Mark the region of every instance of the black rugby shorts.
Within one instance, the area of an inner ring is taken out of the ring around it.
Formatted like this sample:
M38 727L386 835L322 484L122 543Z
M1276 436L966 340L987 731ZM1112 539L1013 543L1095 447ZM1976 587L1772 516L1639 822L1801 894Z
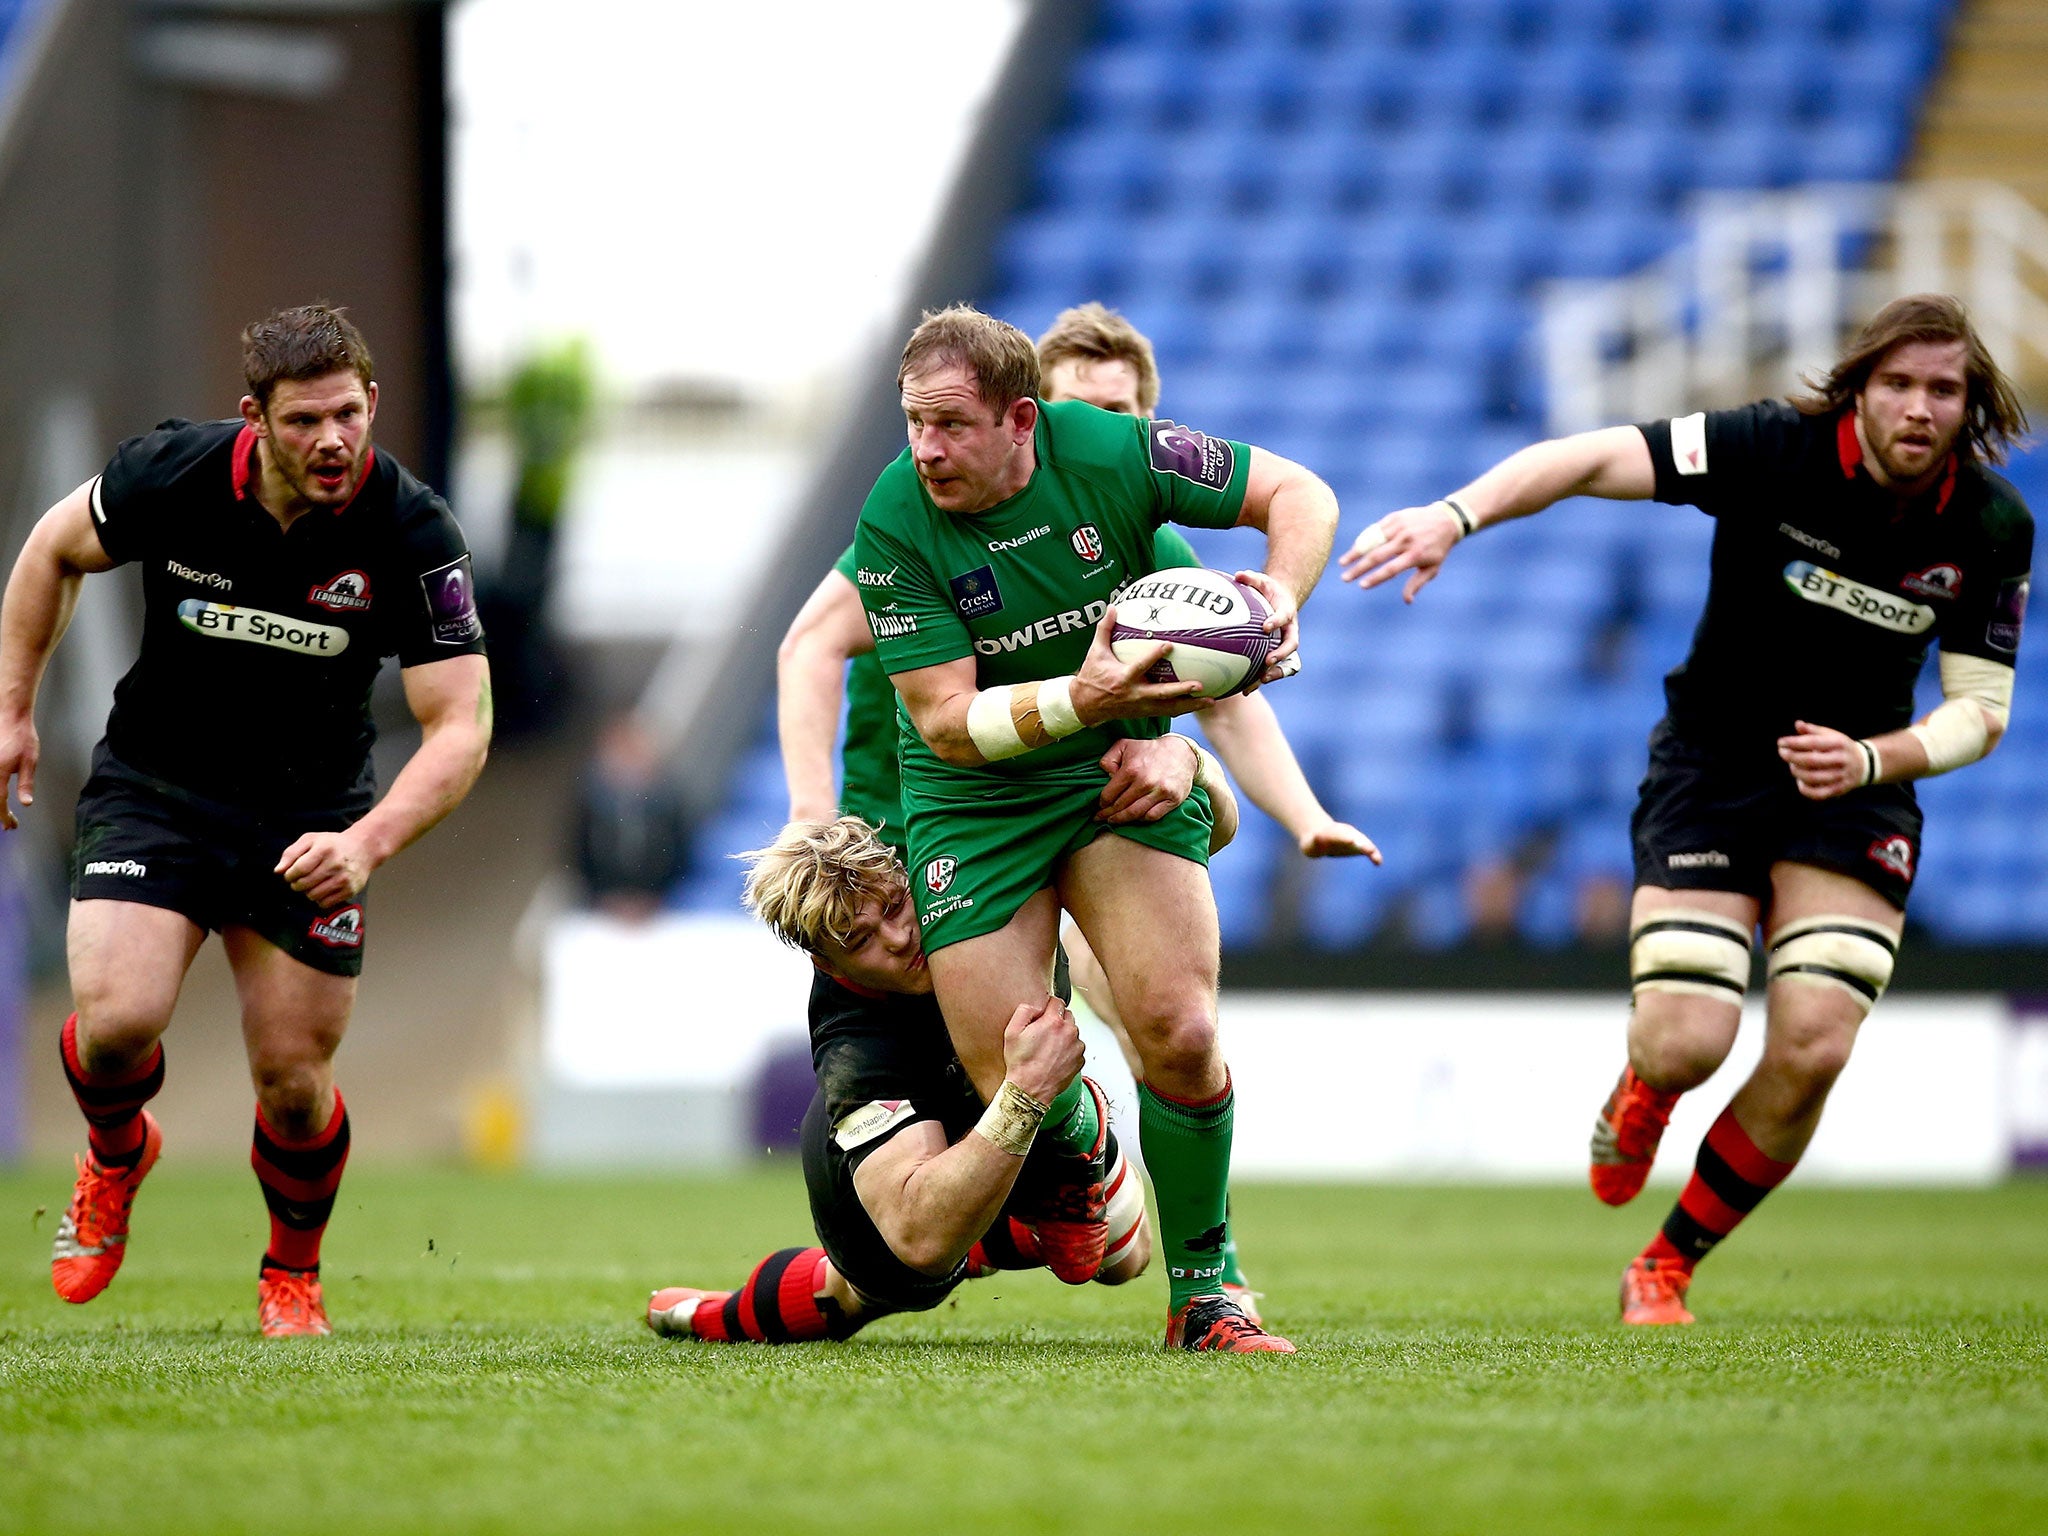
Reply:
M864 1297L891 1311L920 1311L935 1308L965 1277L965 1260L948 1276L931 1276L915 1270L898 1258L861 1202L854 1185L855 1166L833 1139L822 1095L816 1095L804 1119L800 1139L802 1161L816 1236L835 1268Z
M1810 864L1856 878L1903 911L1917 869L1923 816L1909 784L1872 785L1826 801L1808 800L1799 793L1788 769L1774 756L1762 764L1730 764L1679 739L1666 721L1651 736L1649 765L1631 821L1636 884L1670 888L1735 892L1769 901L1771 865L1782 860Z
M269 818L196 797L135 772L109 757L102 746L78 805L70 892L76 900L123 900L176 911L209 932L233 925L247 927L303 963L327 974L354 977L361 971L366 931L361 898L328 911L315 906L272 871L284 849L306 832L341 831L357 817L349 811Z

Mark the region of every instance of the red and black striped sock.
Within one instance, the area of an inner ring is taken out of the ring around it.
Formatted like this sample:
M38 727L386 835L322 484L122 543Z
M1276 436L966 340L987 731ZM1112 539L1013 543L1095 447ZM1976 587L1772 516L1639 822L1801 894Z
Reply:
M1731 1104L1713 1124L1699 1150L1695 1170L1663 1226L1640 1257L1682 1267L1687 1272L1733 1230L1797 1166L1795 1162L1780 1162L1764 1155L1738 1123Z
M691 1324L698 1337L709 1340L782 1343L845 1338L857 1329L842 1316L836 1301L818 1294L824 1287L825 1251L818 1247L782 1249L764 1258L740 1288L718 1309L702 1308Z
M1045 1261L1039 1249L1036 1234L1012 1216L1000 1216L983 1237L971 1247L968 1259L969 1278L981 1278L994 1271L1015 1271L1042 1268Z
M318 1272L321 1243L350 1149L350 1130L343 1096L336 1087L332 1113L325 1128L307 1141L289 1142L269 1124L258 1105L250 1162L260 1182L271 1219L271 1237L261 1267Z
M164 1079L164 1055L160 1044L153 1047L149 1057L139 1066L120 1074L88 1075L83 1065L77 1046L77 1013L70 1014L61 1031L60 1052L68 1084L87 1122L91 1157L103 1168L132 1168L139 1162L145 1139L142 1107L161 1090Z

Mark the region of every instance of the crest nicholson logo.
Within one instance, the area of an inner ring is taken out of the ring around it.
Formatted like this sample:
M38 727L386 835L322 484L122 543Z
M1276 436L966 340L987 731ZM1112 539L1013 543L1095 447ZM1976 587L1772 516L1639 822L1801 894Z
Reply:
M1867 856L1884 868L1909 881L1913 878L1914 850L1911 840L1902 835L1896 834L1873 842L1867 850Z
M309 591L306 600L334 612L363 612L371 607L370 581L366 573L356 570L348 570L339 574L326 583Z
M950 857L940 857L932 860L927 864L924 874L927 889L933 895L940 895L949 888L957 870L957 859Z
M350 904L316 919L308 928L309 935L331 948L359 948L363 941L363 919L360 904Z
M1098 562L1102 557L1105 545L1098 529L1092 524L1083 524L1070 535L1070 542L1077 555L1088 562Z

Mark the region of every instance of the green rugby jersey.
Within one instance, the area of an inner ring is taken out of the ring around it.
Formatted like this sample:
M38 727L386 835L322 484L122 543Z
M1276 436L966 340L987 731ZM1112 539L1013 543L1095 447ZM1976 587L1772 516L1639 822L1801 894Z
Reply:
M1165 521L1221 528L1235 523L1244 499L1251 449L1167 421L1132 418L1079 402L1041 403L1035 438L1037 465L1024 489L992 509L968 516L941 511L927 497L906 449L880 476L859 517L854 574L885 671L896 673L974 656L981 689L1078 671L1104 609L1128 582L1157 568L1153 536ZM1099 774L1098 760L1119 737L1161 735L1172 723L1158 716L1093 727L1007 762L969 768L942 764L899 710L901 758L905 787L948 795L992 791L1016 776Z
M876 650L852 657L846 679L846 730L841 759L840 813L859 816L880 832L884 840L902 854L906 840L902 810L896 715L900 702ZM1153 570L1198 566L1202 563L1186 538L1170 525L1156 529L1153 541ZM850 546L832 568L851 582L856 582L855 547Z
M876 651L852 657L846 679L847 710L839 807L841 814L857 815L880 832L884 841L901 853L906 844L897 753L897 695ZM850 544L833 569L857 585L855 550Z

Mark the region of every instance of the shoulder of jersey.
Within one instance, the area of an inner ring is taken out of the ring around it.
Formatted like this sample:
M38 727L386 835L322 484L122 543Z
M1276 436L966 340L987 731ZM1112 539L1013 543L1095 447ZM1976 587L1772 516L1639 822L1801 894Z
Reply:
M1066 468L1115 467L1142 455L1143 430L1137 418L1110 412L1080 401L1041 402L1055 466Z
M907 447L880 472L863 505L862 516L871 519L875 513L902 512L921 513L926 503Z
M374 483L364 487L364 494L382 499L387 495L395 521L402 527L409 528L451 514L448 504L435 490L416 477L396 458L379 451L370 472Z
M130 440L123 448L131 464L146 463L157 483L174 480L214 452L226 450L235 440L244 425L240 417L199 423L182 418L165 419L149 432Z
M1971 465L1986 483L1988 493L1981 517L1987 535L1995 542L2002 543L2016 536L2030 533L2033 526L2032 514L2019 490L1999 472L1979 460Z

